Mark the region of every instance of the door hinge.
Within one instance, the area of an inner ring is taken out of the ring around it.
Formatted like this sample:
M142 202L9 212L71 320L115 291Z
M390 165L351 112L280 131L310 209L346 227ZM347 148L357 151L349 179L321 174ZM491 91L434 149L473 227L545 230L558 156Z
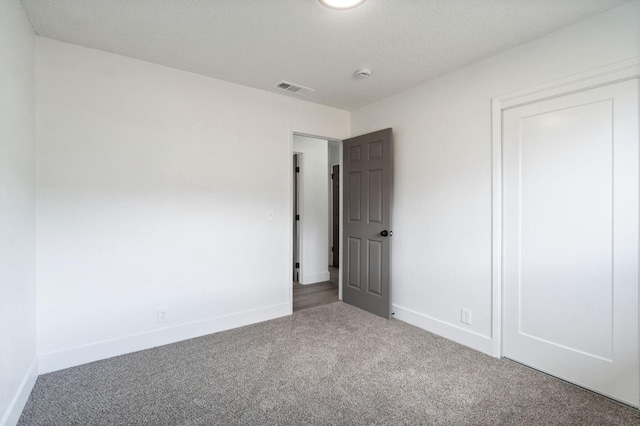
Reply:
M334 247L331 247L331 252L334 252Z
M333 181L334 179L334 174L332 173L331 172L330 176Z
M298 173L300 172L300 168L298 165L295 169L295 172Z
M300 267L300 263L298 262L295 263L295 268L299 269Z
M295 220L300 220L300 215L296 214L298 215L295 215Z

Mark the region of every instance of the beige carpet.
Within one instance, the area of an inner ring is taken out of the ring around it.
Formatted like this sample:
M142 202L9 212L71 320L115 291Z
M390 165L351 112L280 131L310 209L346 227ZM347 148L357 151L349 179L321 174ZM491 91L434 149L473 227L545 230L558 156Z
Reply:
M571 425L640 425L640 412L510 361L495 359L396 320L387 321L340 302L298 312L292 316L93 363L40 376L20 421L20 425L385 425Z

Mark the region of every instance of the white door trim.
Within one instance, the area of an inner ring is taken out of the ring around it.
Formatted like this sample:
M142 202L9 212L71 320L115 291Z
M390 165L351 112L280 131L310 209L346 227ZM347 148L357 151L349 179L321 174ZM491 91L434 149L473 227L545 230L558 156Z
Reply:
M502 358L502 310L503 282L502 277L503 263L502 240L503 242L502 223L503 196L502 191L502 111L509 108L543 100L625 80L636 78L640 77L640 56L631 59L568 77L492 98L492 345L493 357Z

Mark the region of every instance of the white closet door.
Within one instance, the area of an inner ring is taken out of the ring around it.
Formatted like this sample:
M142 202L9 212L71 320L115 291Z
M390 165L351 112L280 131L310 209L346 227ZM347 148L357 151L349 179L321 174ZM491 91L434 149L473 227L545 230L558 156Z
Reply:
M503 273L504 280L503 345L504 356L635 406L640 402L638 294L638 205L639 201L638 80L634 79L509 109L503 111Z

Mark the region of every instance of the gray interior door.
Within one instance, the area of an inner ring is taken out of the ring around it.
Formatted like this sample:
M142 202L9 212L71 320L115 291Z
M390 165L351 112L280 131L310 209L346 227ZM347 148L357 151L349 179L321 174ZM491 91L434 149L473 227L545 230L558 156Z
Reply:
M343 144L344 211L343 250L343 301L388 319L390 312L390 260L391 212L393 164L392 153L392 132L390 128L372 133L345 140Z

